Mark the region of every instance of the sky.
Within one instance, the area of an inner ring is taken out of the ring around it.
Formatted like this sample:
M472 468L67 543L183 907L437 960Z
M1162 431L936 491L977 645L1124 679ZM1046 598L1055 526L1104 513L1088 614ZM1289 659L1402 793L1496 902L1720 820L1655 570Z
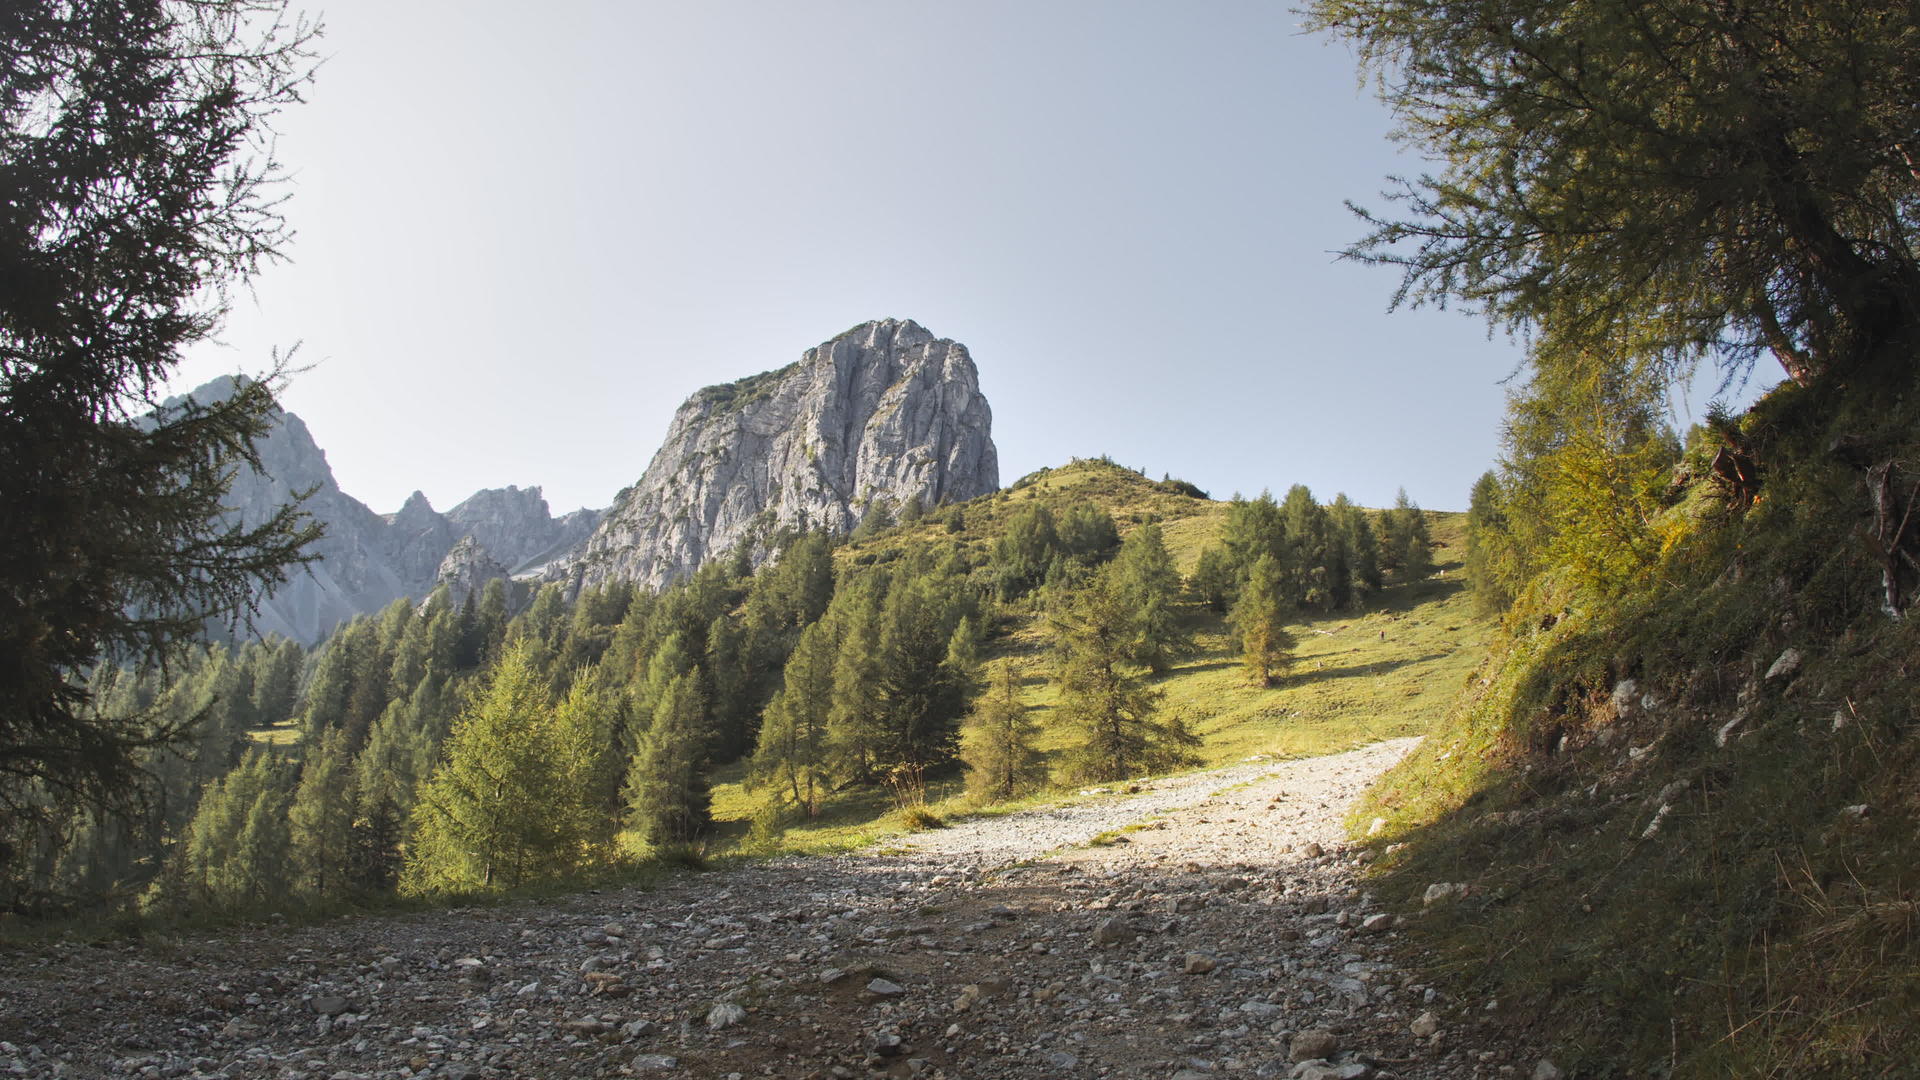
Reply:
M345 492L388 512L418 488L443 511L481 487L542 485L554 512L604 505L642 474L677 405L697 388L789 364L809 347L869 318L905 317L969 347L992 408L1003 484L1042 466L1101 455L1226 496L1305 483L1319 496L1387 506L1401 487L1426 508L1458 509L1496 454L1506 380L1521 360L1517 347L1459 311L1387 311L1398 275L1336 257L1363 230L1342 200L1379 207L1388 174L1419 173L1423 164L1388 139L1392 120L1363 85L1346 47L1304 32L1286 3L1031 0L955 3L849 0L504 3L491 0L331 0L309 99L275 120L294 242L240 297L220 339L191 353L172 385L180 391L232 370L258 372L295 343L301 370L281 399L307 422Z

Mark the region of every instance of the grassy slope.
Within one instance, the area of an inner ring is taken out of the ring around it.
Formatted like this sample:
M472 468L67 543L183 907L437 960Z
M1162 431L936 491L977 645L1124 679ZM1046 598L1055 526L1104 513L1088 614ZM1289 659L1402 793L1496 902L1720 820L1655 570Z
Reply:
M1414 911L1431 882L1468 882L1478 890L1467 902L1436 906L1412 934L1427 961L1504 1003L1511 1022L1537 1025L1560 1043L1557 1060L1581 1076L1913 1076L1920 1065L1920 879L1920 748L1911 736L1920 715L1920 629L1877 610L1878 561L1866 542L1860 477L1825 451L1836 431L1865 436L1885 454L1914 461L1914 416L1885 419L1887 395L1852 412L1787 389L1761 405L1745 425L1767 473L1763 497L1750 511L1732 513L1697 487L1669 511L1687 531L1655 576L1605 603L1548 585L1511 612L1489 663L1420 750L1381 783L1352 822L1388 817L1379 885L1389 898ZM1797 672L1767 676L1788 648L1804 657Z
M1164 708L1180 711L1206 742L1199 753L1209 767L1261 754L1287 758L1331 753L1383 739L1426 732L1482 658L1492 625L1470 616L1460 578L1462 515L1429 513L1440 574L1425 583L1387 588L1365 612L1305 621L1294 628L1301 642L1292 675L1279 688L1258 688L1245 679L1223 618L1195 603L1184 612L1200 649L1153 684L1165 694ZM1014 488L964 504L965 530L952 535L937 520L894 531L846 554L852 559L914 544L959 540L983 555L1014 512L1032 500L1047 500L1058 510L1079 500L1108 508L1125 531L1149 519L1159 521L1178 566L1186 572L1217 536L1227 504L1158 491L1140 475L1094 460L1037 473ZM883 792L853 792L830 806L819 824L788 830L784 843L789 850L845 850L906 829ZM1048 723L1056 695L1047 678L1049 636L1040 615L1028 614L1011 619L988 649L988 661L1015 656L1024 664L1024 698L1042 725L1041 748L1054 755L1069 745L1069 735ZM722 836L733 842L744 836L758 799L740 784L741 769L734 765L717 777L714 805ZM943 818L984 811L963 801L958 776L935 780L930 811ZM1079 796L1056 792L1030 802Z

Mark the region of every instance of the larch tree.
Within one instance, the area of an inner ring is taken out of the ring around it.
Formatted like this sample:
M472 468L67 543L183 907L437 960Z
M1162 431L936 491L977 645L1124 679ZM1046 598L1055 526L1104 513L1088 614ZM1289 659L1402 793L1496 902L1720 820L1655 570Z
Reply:
M1047 779L1046 759L1034 746L1040 729L1019 697L1017 668L1012 660L1005 660L996 666L989 686L963 724L961 758L967 768L967 790L975 800L985 803L1012 799L1044 785Z
M348 884L353 852L352 828L357 802L352 761L344 732L334 728L309 747L289 811L291 850L302 890L323 896L339 892Z
M711 801L705 733L708 705L696 671L675 677L655 705L651 722L632 761L627 780L629 824L654 851L695 845L711 826Z
M1188 580L1189 587L1213 612L1225 614L1238 591L1239 574L1228 551L1223 545L1214 544L1202 550L1195 568Z
M783 683L765 709L756 750L749 769L756 783L771 783L785 788L792 801L810 819L816 817L830 786L827 749L828 728L833 704L834 671L838 652L836 629L830 620L821 620L802 632L785 667Z
M1839 381L1876 366L1911 375L1919 310L1920 115L1912 106L1920 75L1920 11L1908 0L1814 0L1792 3L1727 3L1720 0L1571 4L1552 0L1317 0L1308 6L1312 24L1354 44L1407 141L1438 163L1437 172L1394 182L1395 213L1361 212L1371 231L1348 255L1401 268L1400 302L1468 305L1509 330L1547 330L1561 347L1532 359L1537 366L1583 351L1610 354L1615 365L1650 364L1671 384L1708 357L1736 375L1768 353L1802 386Z
M1285 624L1293 606L1288 601L1278 562L1270 555L1262 555L1255 563L1229 617L1230 623L1240 637L1245 665L1250 675L1262 686L1273 686L1284 669L1297 642Z
M1178 609L1181 579L1164 542L1159 525L1147 522L1128 534L1110 567L1111 586L1119 602L1131 612L1129 631L1122 645L1122 656L1156 674L1165 673L1175 660L1193 651L1192 637L1184 629Z
M161 904L197 901L229 906L275 899L285 894L292 882L287 856L290 837L287 815L295 784L293 766L269 749L251 750L238 767L206 787L174 856L182 866L172 880L188 894L172 897L162 892L151 899Z
M1079 735L1079 742L1067 751L1067 773L1078 780L1108 781L1175 766L1188 760L1195 740L1182 725L1164 720L1158 714L1162 695L1148 687L1126 659L1126 645L1133 631L1132 614L1111 582L1108 568L1068 600L1052 617L1056 638L1056 679L1060 694L1056 714L1064 726Z
M412 894L510 888L572 865L578 846L566 832L572 816L554 804L570 796L562 787L561 749L556 743L546 683L530 662L528 645L509 648L495 664L475 698L454 725L446 745L446 759L420 789L400 890Z

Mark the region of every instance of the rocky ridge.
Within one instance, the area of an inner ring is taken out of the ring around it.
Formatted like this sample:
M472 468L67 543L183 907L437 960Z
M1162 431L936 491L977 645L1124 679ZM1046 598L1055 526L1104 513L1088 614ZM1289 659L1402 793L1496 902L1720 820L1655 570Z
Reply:
M472 537L480 547L456 561L465 580L477 573L498 577L536 567L583 542L600 516L588 509L552 518L539 487L488 489L476 493L443 516L416 490L396 513L381 515L339 489L323 451L299 416L282 409L257 447L261 468L237 474L225 500L233 513L249 525L261 522L301 492L310 492L303 508L326 530L313 549L319 558L261 601L254 628L259 635L277 634L311 645L354 616L376 612L400 598L423 598L441 580L444 565L463 538ZM234 392L234 378L222 376L187 395L201 401L218 400Z
M916 496L927 505L964 500L998 489L998 462L991 436L991 413L966 346L932 334L911 320L883 319L861 324L809 350L792 366L695 393L677 410L665 440L638 483L621 493L589 539L576 565L583 585L623 579L655 587L684 578L706 560L784 529L851 529L881 500L897 506Z
M483 1080L527 1076L631 1077L992 1078L1150 1077L1159 1080L1373 1080L1561 1075L1488 1007L1406 968L1396 954L1398 927L1421 912L1382 910L1360 876L1368 853L1343 844L1339 821L1349 801L1413 742L1400 740L1337 756L1293 762L1264 761L1095 793L1079 805L979 820L919 835L887 852L764 862L718 873L681 875L655 891L620 889L552 902L343 920L304 930L266 927L102 947L54 943L9 954L0 988L0 1076L311 1080Z

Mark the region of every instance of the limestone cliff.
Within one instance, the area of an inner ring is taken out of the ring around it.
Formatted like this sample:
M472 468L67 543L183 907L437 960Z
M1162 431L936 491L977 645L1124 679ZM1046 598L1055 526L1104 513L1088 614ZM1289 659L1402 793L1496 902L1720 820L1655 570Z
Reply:
M488 549L470 535L457 542L447 554L439 566L434 588L445 586L449 591L448 601L457 609L471 596L477 601L488 583L493 580L510 578L508 569L493 557Z
M552 517L540 487L510 487L480 490L446 513L456 535L471 536L508 570L516 573L535 568L580 545L590 535L600 516L597 511L579 510L556 518Z
M702 389L679 407L662 446L637 484L620 493L574 563L583 585L624 579L656 587L688 576L704 561L783 528L849 530L881 499L897 506L916 495L928 506L989 493L998 487L998 460L991 436L991 414L966 346L933 335L909 319L866 322L807 351L796 364L736 382Z

